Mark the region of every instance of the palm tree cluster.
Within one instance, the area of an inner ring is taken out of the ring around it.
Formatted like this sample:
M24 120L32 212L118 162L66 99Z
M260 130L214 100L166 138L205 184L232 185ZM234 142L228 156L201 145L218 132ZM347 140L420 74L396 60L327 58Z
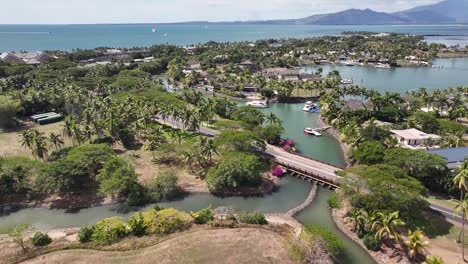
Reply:
M369 213L362 209L357 209L353 208L349 212L348 216L346 220L354 224L354 230L359 237L362 238L367 234L373 234L376 240L390 245L394 242L401 243L406 246L409 258L415 261L425 259L427 263L432 263L433 259L435 261L439 260L439 258L432 256L425 257L425 248L428 244L428 242L423 240L424 239L424 235L422 231L418 229L413 231L409 230L405 241L402 241L400 232L405 225L405 223L399 216L399 212L386 212L376 211Z
M48 157L48 152L50 148L54 147L56 150L63 146L64 142L61 136L52 132L47 136L42 132L35 129L31 129L29 130L25 130L21 131L19 135L19 139L21 146L32 151L33 156L37 159L38 158L44 160Z

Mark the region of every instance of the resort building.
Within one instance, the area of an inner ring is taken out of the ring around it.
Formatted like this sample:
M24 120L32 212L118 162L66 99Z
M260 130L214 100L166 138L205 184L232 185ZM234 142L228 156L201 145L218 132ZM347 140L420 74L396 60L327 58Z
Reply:
M11 53L7 52L0 54L0 60L6 62L14 64L22 64L37 65L43 63L48 62L54 59L55 58L46 53L37 51L39 52L25 53Z
M435 154L441 156L447 160L447 167L450 169L454 169L458 167L464 160L468 159L468 147L461 147L457 148L451 148L443 149L429 150L425 152Z
M350 99L342 106L342 110L354 111L355 110L362 110L367 109L367 107L366 103L360 100L354 99Z
M433 134L427 134L423 132L413 128L409 129L401 130L390 130L393 134L399 141L401 146L406 148L417 149L426 149L425 143L429 140L432 140L433 143L436 144L440 142L441 138L440 136Z
M257 72L261 71L261 68L255 64L253 63L249 60L242 62L237 64L238 67L242 69L246 69L248 72L252 74Z

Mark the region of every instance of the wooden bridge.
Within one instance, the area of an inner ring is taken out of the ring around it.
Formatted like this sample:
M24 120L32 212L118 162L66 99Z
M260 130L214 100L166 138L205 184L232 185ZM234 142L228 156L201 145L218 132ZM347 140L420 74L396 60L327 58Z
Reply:
M340 179L340 176L336 175L336 172L343 170L342 169L331 164L324 162L305 157L300 155L289 153L277 147L267 145L266 153L274 157L277 163L288 170L292 175L309 181L313 181L319 184L333 188L338 188L338 179Z

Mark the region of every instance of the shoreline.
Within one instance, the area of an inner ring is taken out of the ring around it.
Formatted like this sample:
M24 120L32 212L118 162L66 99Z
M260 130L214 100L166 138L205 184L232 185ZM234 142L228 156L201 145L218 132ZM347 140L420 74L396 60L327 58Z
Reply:
M350 146L340 140L340 133L332 126L331 128L326 131L329 135L330 135L339 143L340 147L346 166L347 167L351 165L352 164L349 152L350 152ZM316 121L316 126L321 127L330 126L322 119L321 114Z

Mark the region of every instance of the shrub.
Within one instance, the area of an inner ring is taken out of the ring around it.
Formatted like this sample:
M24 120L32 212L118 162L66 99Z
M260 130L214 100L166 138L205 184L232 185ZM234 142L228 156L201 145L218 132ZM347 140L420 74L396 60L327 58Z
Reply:
M205 224L209 222L210 221L214 220L214 216L212 211L210 208L206 208L194 213L191 214L191 215L194 220L195 223L198 224Z
M129 229L131 234L135 236L140 236L144 235L145 231L145 227L143 215L141 212L138 212L133 215L132 215L128 221L128 223Z
M115 156L112 157L105 163L103 168L99 172L96 178L100 183L99 189L102 194L109 195L121 195L126 196L130 193L130 189L133 185L137 184L137 179L138 177L133 166L130 165L127 161L120 157Z
M258 213L246 214L242 214L238 215L239 220L240 222L250 224L265 225L268 223L266 219L264 214L260 213L256 212Z
M234 228L236 226L236 222L225 220L215 220L208 223L212 226L210 227L219 228Z
M229 214L225 216L226 220L231 221L237 222L237 219L235 215L233 214Z
M206 179L206 182L210 190L214 192L220 192L226 189L230 189L245 186L258 186L262 181L262 177L261 173L264 168L262 163L258 157L254 155L240 152L234 152L230 153L223 155L221 163L216 167L211 168L208 172Z
M52 241L52 240L48 234L40 232L36 232L32 238L32 244L35 246L45 246L51 243Z
M90 240L99 244L111 244L116 242L127 235L127 224L119 217L109 217L111 218L106 218L96 223L93 228L93 233Z
M340 201L337 193L333 193L327 200L327 202L330 208L334 208L337 209L341 207Z
M180 194L180 189L178 186L178 177L176 173L172 170L168 170L160 173L155 177L151 181L147 186L148 193L149 197L152 201L156 202L160 201L164 199L168 200L173 198Z
M339 255L345 246L343 241L342 241L333 233L324 228L317 226L310 226L306 228L314 235L319 236L324 240L325 244L325 248L332 254L336 256Z
M154 210L150 210L143 213L143 220L146 227L145 229L146 233L155 234L167 234L187 229L190 225L192 219L190 215L172 208L171 208L158 211Z
M93 229L94 228L85 226L85 227L80 228L80 229L77 236L80 243L85 243L91 241L91 238L93 234Z
M135 144L135 136L133 132L129 129L120 129L118 133L119 138L122 143L123 146L128 149L129 148L133 147Z
M149 198L148 199L147 189L138 183L135 183L130 186L129 187L129 192L126 201L127 204L131 206L140 206L145 204L148 202Z
M380 242L374 237L376 236L372 234L368 234L363 237L363 242L367 249L374 251L378 251L380 248Z

